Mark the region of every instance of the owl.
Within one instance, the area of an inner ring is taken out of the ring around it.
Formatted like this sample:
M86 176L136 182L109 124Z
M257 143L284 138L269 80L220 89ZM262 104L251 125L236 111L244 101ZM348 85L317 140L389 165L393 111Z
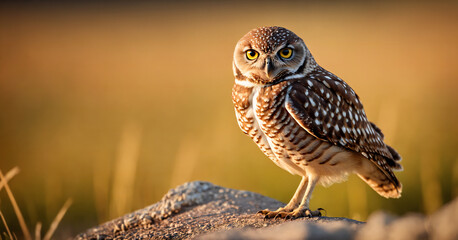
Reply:
M232 98L238 125L276 165L292 174L300 175L302 179L290 202L284 207L274 210L263 210L259 212L267 218L296 218L321 216L320 209L312 211L308 206L314 187L318 184L327 186L345 180L349 174L355 173L381 196L388 198L400 198L403 187L394 174L392 170L403 170L399 162L401 157L393 148L384 143L384 136L379 128L368 120L359 97L349 85L337 76L318 65L303 40L290 30L275 26L253 29L240 39L235 48L233 59L233 72L236 80L232 90Z

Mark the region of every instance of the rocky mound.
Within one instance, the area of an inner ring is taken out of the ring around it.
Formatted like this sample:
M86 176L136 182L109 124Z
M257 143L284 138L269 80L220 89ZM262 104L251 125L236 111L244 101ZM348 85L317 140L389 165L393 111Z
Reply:
M369 218L367 224L357 221L344 218L322 217L309 219L305 218L292 221L280 219L274 219L264 220L263 216L255 213L262 208L275 209L284 205L278 201L252 192L230 189L218 186L208 182L195 181L187 183L169 191L159 202L150 206L88 230L78 235L75 239L186 239L190 238L207 239L429 239L458 239L458 229L455 225L458 219L458 199L446 206L431 217L415 214L399 218L380 212L372 214Z

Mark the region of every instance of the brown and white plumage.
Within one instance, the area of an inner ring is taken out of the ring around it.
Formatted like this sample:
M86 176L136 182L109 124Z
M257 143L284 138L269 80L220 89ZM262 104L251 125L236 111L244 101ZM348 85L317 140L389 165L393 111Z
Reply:
M313 216L318 213L309 210L309 200L316 182L327 185L341 181L350 173L356 173L376 191L382 196L394 198L400 197L402 187L392 170L401 170L399 153L383 142L384 136L376 125L368 121L362 105L354 90L338 77L322 68L317 64L301 38L289 30L279 27L264 27L250 31L238 42L234 54L233 68L235 77L235 82L232 93L232 97L238 122L243 132L250 136L265 154L280 167L303 178L295 194L287 206L276 211L262 211L268 217L290 217Z

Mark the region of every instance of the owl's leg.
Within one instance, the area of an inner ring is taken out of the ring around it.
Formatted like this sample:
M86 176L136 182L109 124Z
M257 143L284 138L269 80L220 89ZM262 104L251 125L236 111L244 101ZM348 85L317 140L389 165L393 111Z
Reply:
M284 217L288 219L290 218L293 219L303 217L317 217L321 216L321 212L322 208L318 208L317 210L313 211L312 212L309 208L309 202L313 191L315 186L319 179L319 177L314 176L310 176L309 179L306 191L305 190L305 195L302 200L301 203L296 209L285 216Z
M258 213L265 215L265 218L268 218L281 217L286 214L291 212L295 209L296 209L300 202L304 197L308 184L308 177L303 176L301 181L294 195L290 201L285 207L281 207L275 211L272 211L267 209L259 211Z

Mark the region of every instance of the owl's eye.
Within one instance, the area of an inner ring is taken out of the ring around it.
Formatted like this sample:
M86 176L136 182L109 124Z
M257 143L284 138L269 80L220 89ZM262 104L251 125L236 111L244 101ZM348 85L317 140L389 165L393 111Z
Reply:
M284 48L280 50L279 53L280 57L285 58L283 59L288 59L292 56L293 50L290 48Z
M253 50L249 50L247 51L246 52L246 56L248 60L254 60L258 58L259 54L257 51Z

